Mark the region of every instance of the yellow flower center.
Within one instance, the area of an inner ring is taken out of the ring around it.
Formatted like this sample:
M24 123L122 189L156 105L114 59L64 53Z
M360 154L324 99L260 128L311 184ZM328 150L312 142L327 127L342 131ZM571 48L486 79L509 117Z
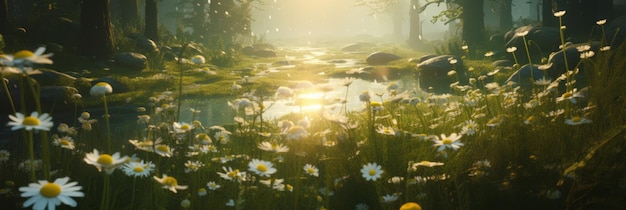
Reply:
M452 144L453 143L452 139L448 138L442 140L442 144Z
M32 51L26 50L21 50L14 54L14 59L21 59L30 57L34 57L34 53Z
M205 188L202 188L198 189L199 194L200 193L204 193L207 192Z
M162 184L172 186L177 186L177 180L175 178L171 177L170 178L169 176L164 178Z
M40 124L40 120L37 118L30 116L26 117L25 117L22 123L23 125L32 126L36 126Z
M156 148L156 150L167 153L168 151L169 153L169 148L165 145L158 145Z
M64 146L70 146L71 143L66 139L63 139L59 141L60 144Z
M264 164L258 164L256 168L257 168L258 171L262 172L266 172L268 169L266 165Z
M572 118L572 122L579 122L583 119L581 117L577 116L576 116Z
M97 83L93 86L104 87L109 86L111 85L105 82L99 82Z
M368 173L371 177L372 176L376 175L376 170L372 169L370 169Z
M500 123L500 120L502 120L498 117L494 118L493 118L488 121L487 124L496 124Z
M307 169L307 173L311 174L315 173L315 169L311 167L310 167L308 168Z
M427 165L431 163L432 162L428 161L422 161L418 164Z
M562 95L561 97L566 99L567 98L571 98L573 96L572 92L567 92L563 94Z
M231 178L234 178L239 172L239 170L234 170L236 171L231 171L227 173L227 176Z
M61 186L55 183L48 183L44 185L43 185L40 190L40 194L44 197L49 198L54 198L61 194L62 189Z
M98 163L102 165L109 165L113 164L113 157L107 154L102 154L102 156L101 154L97 160L97 164Z
M140 173L144 172L144 168L142 167L134 167L133 170L133 172L138 173Z
M183 130L190 130L190 126L188 124L184 124L182 125L181 125L180 129Z
M144 142L139 142L137 145L140 147L144 147L151 146L153 145L152 141L142 141Z

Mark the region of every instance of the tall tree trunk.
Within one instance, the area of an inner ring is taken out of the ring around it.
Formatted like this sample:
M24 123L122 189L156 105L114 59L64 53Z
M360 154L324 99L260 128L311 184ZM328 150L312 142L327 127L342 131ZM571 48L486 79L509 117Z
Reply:
M500 30L505 32L510 30L513 26L512 11L512 0L501 0L500 5L499 4L500 8L499 10L500 12L499 16L500 16L499 26Z
M146 0L145 7L145 36L155 42L159 42L158 29L158 4L157 0Z
M139 25L139 17L138 10L139 12L138 4L138 0L121 0L119 4L120 6L120 21L122 25L127 26L133 26L135 27Z
M401 2L396 4L391 7L393 7L391 12L393 28L393 34L394 38L398 40L402 40L403 32L403 10L404 6Z
M557 12L556 4L555 0L542 0L543 5L542 6L542 25L546 27L558 27L558 19L553 16L554 13Z
M410 24L409 31L409 47L416 49L422 46L423 45L422 38L422 32L420 16L419 11L420 6L419 4L419 0L412 0L410 1L409 12L409 26Z
M462 25L462 37L471 50L483 43L485 38L484 21L484 10L483 12L484 0L463 0L461 4L463 11L461 15Z
M81 7L81 38L80 47L82 52L86 55L93 58L101 60L110 58L113 55L115 47L112 31L109 0L83 0Z

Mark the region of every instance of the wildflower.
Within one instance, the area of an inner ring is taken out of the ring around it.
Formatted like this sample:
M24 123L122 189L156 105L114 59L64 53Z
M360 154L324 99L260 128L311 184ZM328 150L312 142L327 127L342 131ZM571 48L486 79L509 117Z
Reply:
M446 134L441 134L441 139L437 138L434 145L432 145L436 147L439 146L437 150L439 152L443 151L446 148L451 148L454 150L456 150L463 146L464 144L458 141L462 136L463 135L458 135L455 133L453 133L449 136L444 135Z
M554 16L557 17L563 17L561 16L565 15L566 11L564 10L560 10L562 11L558 11L554 13Z
M318 177L319 176L319 172L318 168L313 165L309 164L306 164L303 168L303 169L307 175Z
M448 57L448 62L452 65L456 64L457 63L457 59L456 59L452 57L450 57L449 59Z
M12 126L11 130L13 131L18 130L23 128L28 131L35 130L35 132L41 130L45 131L49 131L53 125L52 118L49 114L45 113L41 115L36 111L33 111L30 116L26 116L23 114L18 112L13 115L8 115L11 120L7 125Z
M494 55L495 53L493 51L489 51L485 53L484 56L486 57L490 57Z
M188 132L193 129L194 129L194 126L190 124L186 123L173 122L173 128L176 133L184 133Z
M343 86L349 86L354 82L355 78L353 77L348 77L344 78L342 85L343 83Z
M518 32L517 31L516 36L520 37L524 37L524 36L528 35L529 31L527 30L525 31Z
M202 162L198 161L193 161L189 160L184 164L185 166L185 170L184 168L185 173L195 172L200 168L204 166L205 166Z
M461 133L465 135L470 135L470 136L475 134L478 129L478 124L474 121L470 119L466 121L464 126L462 127L462 131Z
M308 136L308 132L304 127L296 125L292 126L285 132L287 140L298 140L304 138Z
M366 102L370 101L371 97L370 93L367 91L363 91L359 96L360 101Z
M202 55L196 55L191 58L191 62L195 64L204 64L206 60L205 59Z
M591 49L591 45L585 44L587 45L581 45L576 47L576 48L578 52L585 52L590 50Z
M578 116L574 116L574 117L565 120L565 123L569 125L578 125L588 123L592 123L592 121L586 118Z
M517 49L517 47L513 47L515 46L511 47L510 47L505 50L509 53L512 53L516 51Z
M163 144L159 144L154 147L154 152L164 157L172 157L174 149L169 147L168 145Z
M491 127L495 127L501 124L503 120L504 119L500 116L496 116L498 117L495 117L489 120L486 124L487 126Z
M385 203L391 203L398 200L398 195L396 194L387 194L382 197L382 202Z
M19 169L24 170L30 172L31 168L34 168L36 171L41 169L42 165L42 159L32 160L29 159L19 163L18 166Z
M237 169L234 170L230 167L226 168L226 167L221 168L223 169L225 173L217 172L217 174L221 177L226 180L233 181L240 181L244 180L246 173L247 172L241 172Z
M404 179L404 177L395 176L391 178L388 181L388 183L396 184L400 184Z
M369 163L364 165L360 171L361 172L363 177L368 181L375 181L379 178L381 177L384 172L382 169L382 167L376 163Z
M143 141L135 140L129 140L129 144L130 142L136 149L152 152L154 151L154 145L157 144L157 145L161 143L163 139L159 138L154 142L149 139L144 139Z
M124 163L128 160L128 156L120 157L119 153L117 152L112 155L106 154L100 154L98 150L94 149L92 153L87 153L84 159L87 164L93 165L97 168L99 172L103 170L108 174L112 174L114 170Z
M1 163L5 162L9 160L10 156L11 155L9 151L5 150L0 150L0 163Z
M229 199L225 204L226 206L230 206L231 207L235 206L235 203L233 199Z
M605 46L604 46L600 48L600 51L605 52L605 51L609 51L611 48L611 46L607 46L609 45Z
M413 170L417 170L417 168L421 166L430 167L440 166L444 165L444 163L438 162L425 161L421 161L417 163L415 163L411 166Z
M43 54L45 51L45 47L40 47L34 52L27 50L23 50L19 51L12 55L0 55L0 64L8 66L14 66L19 67L23 69L24 66L29 66L33 64L51 64L54 62L48 58L52 56L52 53L47 54Z
M580 58L583 59L585 59L593 57L595 55L594 51L584 51L586 52L581 52L580 54Z
M380 125L376 131L381 134L385 135L389 135L393 136L396 135L396 132L393 127L388 126L384 126Z
M59 146L66 149L73 150L75 147L73 139L69 136L57 137L56 135L53 140L53 144L57 146Z
M248 170L253 172L258 175L261 176L269 177L269 176L277 171L274 167L273 169L273 165L271 162L262 160L254 159L253 160L249 162L248 166L250 166Z
M421 206L418 204L414 202L408 202L404 204L398 209L401 210L422 210Z
M556 102L560 102L565 100L569 100L572 103L577 103L576 97L577 98L582 98L585 96L577 92L577 89L573 89L572 91L568 91L562 94L560 97L556 98Z
M185 185L183 186L178 184L177 180L174 177L168 176L165 174L163 174L161 179L155 176L152 178L164 186L161 187L164 189L168 189L173 192L177 194L177 190L184 190L188 188L189 187Z
M32 205L34 209L46 209L54 210L56 206L62 203L73 207L77 207L77 202L70 197L84 197L84 193L79 191L83 187L77 186L77 182L68 182L70 177L64 177L62 178L58 178L53 182L49 182L46 180L39 180L38 183L31 183L26 187L20 187L18 190L22 192L21 197L28 198L23 204L23 207L28 207Z
M121 170L124 171L127 176L140 177L148 177L155 168L155 164L151 163L153 162L148 162L146 163L142 160L138 162L136 161L132 161L125 163L121 166Z
M468 50L469 49L468 45L464 45L460 47L462 48L460 49L464 50Z
M90 90L90 95L94 96L95 97L104 96L105 94L109 94L113 91L112 87L109 83L103 82L99 82L92 86Z
M231 90L236 91L242 89L242 86L238 84L235 83L237 82L233 82L232 87L231 85Z
M278 153L286 152L290 151L288 147L281 144L270 143L270 142L265 141L258 144L257 147L262 150L267 151Z
M197 194L198 192L198 196L202 197L207 195L207 190L204 188L199 188Z
M495 90L501 87L500 86L497 82L492 82L487 84L486 83L485 88L487 88L489 90Z
M216 190L220 188L221 187L220 185L215 183L214 181L211 181L207 183L207 185L208 189L212 190Z
M205 133L198 133L200 134L196 134L195 139L195 140L200 142L204 145L207 145L212 143L212 141L209 135Z
M452 70L450 71L448 71L447 74L448 76L452 77L456 75L458 73L456 71Z
M147 124L149 123L151 118L150 115L139 115L141 116L137 116L137 124Z
M602 19L597 21L596 20L596 24L600 26L604 25L605 23L606 25L607 20L606 19Z
M529 115L529 117L525 119L523 123L526 124L531 124L536 121L535 117L531 115L530 117Z
M541 86L546 86L551 84L552 83L551 79L545 78L547 77L543 77L539 79L534 81L533 83L536 85Z

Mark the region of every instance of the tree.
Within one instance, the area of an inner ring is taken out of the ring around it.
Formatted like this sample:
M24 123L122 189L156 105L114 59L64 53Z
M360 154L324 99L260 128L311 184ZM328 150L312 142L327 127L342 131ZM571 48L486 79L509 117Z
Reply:
M139 15L138 0L121 0L119 4L120 4L120 22L122 25L129 26L138 26L139 24Z
M408 38L409 47L416 49L422 46L423 46L422 35L421 19L419 18L420 13L418 9L420 8L419 4L419 0L411 0L411 3L409 9L409 40Z
M513 26L512 9L512 0L500 0L499 5L499 17L500 15L499 27L501 31L506 31L510 30Z
M146 0L145 5L145 30L144 35L155 42L159 42L158 25L158 4L157 0Z
M89 57L101 60L110 58L113 55L115 47L113 38L110 13L110 0L82 0L81 11L80 17L81 21L81 30L80 47L82 52Z
M462 31L462 38L471 49L484 43L485 38L484 15L483 7L485 2L482 0L464 0L459 2L459 4L462 8L461 18L463 26Z

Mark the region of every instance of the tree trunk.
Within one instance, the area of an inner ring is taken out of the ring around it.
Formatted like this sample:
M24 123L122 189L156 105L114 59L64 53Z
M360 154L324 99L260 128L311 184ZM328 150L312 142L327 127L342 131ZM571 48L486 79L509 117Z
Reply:
M484 10L483 12L484 0L464 0L461 4L463 11L461 15L462 25L462 37L471 50L483 43L485 38L484 21Z
M157 0L146 0L145 7L145 36L155 42L159 42L158 29L158 4Z
M139 25L139 17L138 10L139 12L138 4L138 0L121 0L119 4L120 6L120 23L125 26L128 26L135 27Z
M505 32L510 30L513 26L512 11L512 0L501 0L500 5L499 4L500 8L499 10L500 12L499 16L500 16L499 26L500 30Z
M542 25L546 27L558 27L558 19L553 16L553 14L558 11L556 11L556 4L555 0L543 0L542 3L543 3L542 8Z
M80 44L81 50L87 56L100 60L109 58L113 55L115 47L111 24L109 0L83 0L81 7L81 40Z
M418 9L420 8L419 1L420 0L411 0L411 2L409 8L409 26L410 24L409 31L409 47L416 49L422 46L423 46L422 37L421 22Z

